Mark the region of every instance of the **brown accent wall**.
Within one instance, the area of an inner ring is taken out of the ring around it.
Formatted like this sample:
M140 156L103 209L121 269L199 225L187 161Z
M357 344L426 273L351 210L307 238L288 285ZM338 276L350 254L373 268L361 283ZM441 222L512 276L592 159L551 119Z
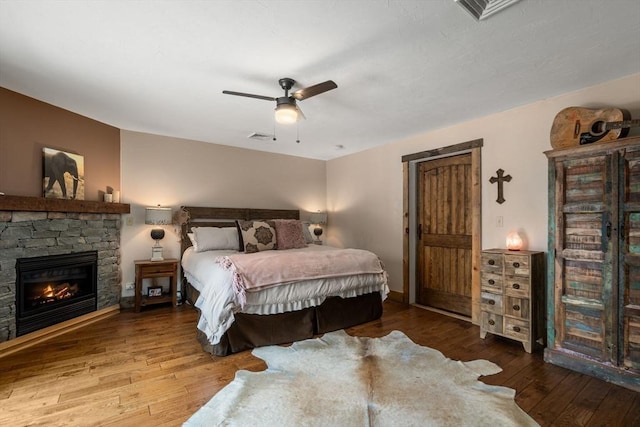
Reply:
M99 200L107 188L120 189L120 133L119 129L0 87L0 191L8 195L31 196L42 196L42 148L46 147L66 151L84 156L85 200Z

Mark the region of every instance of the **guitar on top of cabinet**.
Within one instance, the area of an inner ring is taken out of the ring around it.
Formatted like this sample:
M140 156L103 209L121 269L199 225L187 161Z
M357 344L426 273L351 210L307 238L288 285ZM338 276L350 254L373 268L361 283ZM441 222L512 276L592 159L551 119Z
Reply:
M596 142L607 142L627 136L629 127L640 126L640 120L631 120L627 111L615 108L601 109L590 109L578 107L569 107L560 111L555 118L552 125L550 135L551 145L555 149L569 148Z

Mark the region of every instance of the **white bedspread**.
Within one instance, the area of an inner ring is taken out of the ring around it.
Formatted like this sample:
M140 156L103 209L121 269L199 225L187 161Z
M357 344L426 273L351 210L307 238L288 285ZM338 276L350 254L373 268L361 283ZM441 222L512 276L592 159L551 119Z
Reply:
M246 293L246 304L242 307L233 289L232 282L232 273L215 263L216 257L238 253L234 251L218 251L196 252L191 247L183 253L182 266L186 279L201 293L194 305L201 311L198 328L205 333L211 344L217 344L226 330L230 327L234 320L234 312L254 314L272 314L298 310L319 305L329 296L352 297L378 291L384 300L389 292L386 274L365 274L343 277L302 281ZM302 249L293 249L285 251L323 251L336 249L327 246L310 245Z

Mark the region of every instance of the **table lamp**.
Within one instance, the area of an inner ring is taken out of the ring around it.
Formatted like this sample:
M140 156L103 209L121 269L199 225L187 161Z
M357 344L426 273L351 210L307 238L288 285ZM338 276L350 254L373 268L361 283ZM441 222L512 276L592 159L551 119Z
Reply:
M316 225L316 228L314 228L313 232L317 239L314 243L321 244L320 236L323 234L323 230L321 226L327 223L327 212L317 212L310 215L310 223Z
M145 208L145 224L154 225L168 225L172 223L172 212L170 207L162 207L158 206ZM163 228L153 228L150 233L151 238L155 240L155 244L152 248L152 254L151 261L163 261L163 250L159 243L160 240L164 238L165 232Z

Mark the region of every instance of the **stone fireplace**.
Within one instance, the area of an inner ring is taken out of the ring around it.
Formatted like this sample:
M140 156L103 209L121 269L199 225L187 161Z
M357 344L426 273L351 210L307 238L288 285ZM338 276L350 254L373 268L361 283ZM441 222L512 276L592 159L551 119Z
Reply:
M82 291L81 302L73 308L84 312L88 304L91 311L119 305L121 292L120 245L121 213L129 213L129 205L86 201L56 200L33 197L0 196L0 344L30 331L24 330L19 334L16 320L19 308L16 303L18 296L18 268L28 264L42 265L46 257L57 257L72 254L95 253L95 272L82 272L76 269L66 272L73 276L78 276L95 274L95 291ZM73 294L71 289L79 285L60 278L52 277L52 288L26 305L46 303L47 299L58 308L67 304L61 296L67 292ZM64 321L65 315L53 316L59 321ZM56 291L60 299L56 300Z

